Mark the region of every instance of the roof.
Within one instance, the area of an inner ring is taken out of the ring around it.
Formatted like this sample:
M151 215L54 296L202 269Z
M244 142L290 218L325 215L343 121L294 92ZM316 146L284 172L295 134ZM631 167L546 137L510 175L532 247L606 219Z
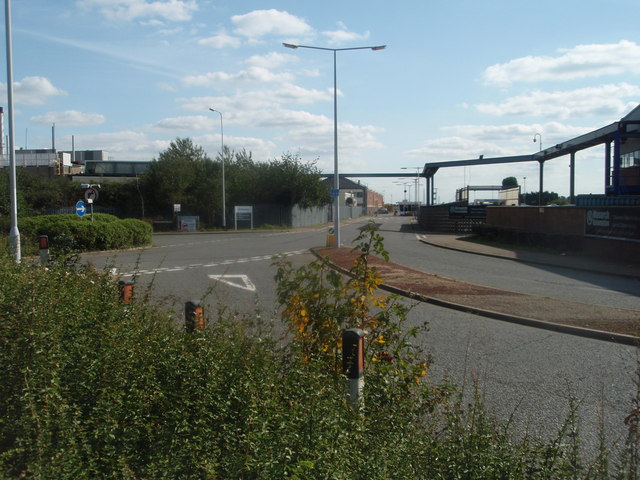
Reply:
M366 190L367 188L366 186L355 182L349 179L344 177L343 174L339 174L339 190L348 190L350 189L355 190L357 189L362 190ZM324 181L328 182L333 188L334 182L334 176L330 173Z

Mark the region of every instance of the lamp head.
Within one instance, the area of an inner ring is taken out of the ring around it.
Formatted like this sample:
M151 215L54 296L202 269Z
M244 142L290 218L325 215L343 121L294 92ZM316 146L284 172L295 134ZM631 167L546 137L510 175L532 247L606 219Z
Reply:
M287 43L283 43L283 46L287 48L296 49L298 48L298 45L291 44Z
M382 50L386 48L386 45L381 45L379 46L375 46L370 48L375 51L378 50Z

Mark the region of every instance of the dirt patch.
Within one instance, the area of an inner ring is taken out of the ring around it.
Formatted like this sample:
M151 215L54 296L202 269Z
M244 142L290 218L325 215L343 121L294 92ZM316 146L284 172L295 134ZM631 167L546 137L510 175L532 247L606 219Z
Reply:
M526 320L591 329L636 337L640 337L640 312L636 311L581 303L518 293L482 286L423 272L401 265L395 264L374 256L369 256L368 261L378 272L383 280L383 287L426 301L442 302L463 310L482 312L498 318L511 316ZM317 255L328 258L334 265L346 271L351 269L359 253L347 248L318 248L314 250Z

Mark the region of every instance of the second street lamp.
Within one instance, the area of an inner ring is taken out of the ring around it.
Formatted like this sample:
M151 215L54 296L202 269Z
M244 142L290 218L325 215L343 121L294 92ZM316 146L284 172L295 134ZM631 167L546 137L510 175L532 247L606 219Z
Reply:
M223 117L221 112L212 108L209 108L210 111L220 114L221 143L221 162L222 184L222 225L223 229L226 229L226 204L225 181L225 172L224 149L223 122Z
M293 49L302 48L330 51L333 52L334 93L334 187L333 191L334 205L334 248L339 248L341 243L340 231L339 200L339 193L340 187L338 161L338 146L337 123L337 82L336 55L338 51L359 50L373 50L375 51L385 49L387 45L357 47L343 48L329 48L283 43L284 47Z
M412 169L416 169L415 186L415 208L414 215L417 219L418 217L418 212L420 203L419 198L419 174L422 167L417 166L415 167L401 167L401 169L405 170Z

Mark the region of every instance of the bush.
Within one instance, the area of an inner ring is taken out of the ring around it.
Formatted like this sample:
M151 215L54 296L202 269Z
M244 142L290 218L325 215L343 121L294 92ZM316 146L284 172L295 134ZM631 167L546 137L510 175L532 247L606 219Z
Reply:
M354 314L352 321L387 324L389 343L368 342L379 353L395 347L396 358L370 363L363 409L351 408L345 400L344 378L336 369L329 348L335 340L321 332L312 333L321 343L305 346L306 336L289 343L275 342L258 322L234 315L209 321L211 327L188 334L175 319L135 296L132 304L121 303L114 278L86 267L68 268L54 263L50 269L15 263L0 254L0 309L3 313L0 334L0 478L76 479L210 479L326 479L573 478L606 478L606 472L584 469L574 455L575 445L562 436L549 445L526 439L514 443L505 429L485 414L479 396L469 407L446 386L435 386L421 373L416 377L414 368L420 367L418 351L405 343L406 337L393 335L397 319L373 292L364 292L368 302L373 296L386 319L376 322L360 301L348 301L340 307ZM362 256L355 271L363 275L347 287L335 288L340 281L333 278L321 293L353 292L377 279ZM617 478L637 479L637 440ZM310 325L300 310L290 309L284 318L298 327ZM362 238L363 252L381 250L382 244ZM312 270L288 270L313 285ZM637 428L638 414L629 422ZM318 306L331 307L330 302L318 302ZM380 329L371 338L379 339Z
M20 220L19 226L22 243L27 252L36 253L38 235L48 235L52 254L63 254L71 252L125 248L150 245L152 237L152 229L149 223L134 219L121 220L114 216L106 214L94 214L94 221L69 214L70 215L53 215L33 217L28 217Z

